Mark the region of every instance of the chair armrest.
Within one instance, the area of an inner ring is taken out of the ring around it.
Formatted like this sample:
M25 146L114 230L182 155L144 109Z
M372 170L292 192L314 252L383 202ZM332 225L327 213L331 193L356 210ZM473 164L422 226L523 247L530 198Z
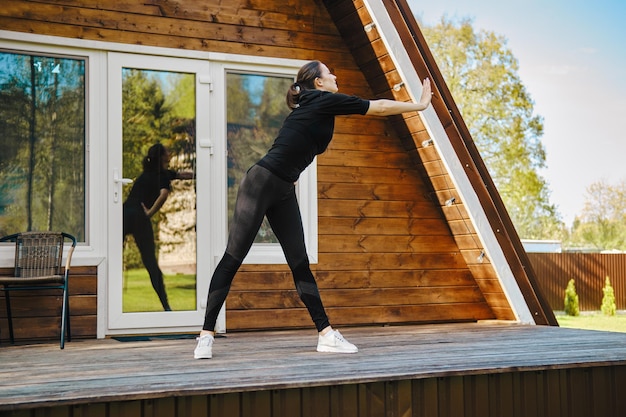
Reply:
M65 266L66 276L68 275L67 274L70 269L72 256L75 249L77 243L75 237L69 234L63 232L62 235L66 238L71 240L72 244L67 254L67 256Z

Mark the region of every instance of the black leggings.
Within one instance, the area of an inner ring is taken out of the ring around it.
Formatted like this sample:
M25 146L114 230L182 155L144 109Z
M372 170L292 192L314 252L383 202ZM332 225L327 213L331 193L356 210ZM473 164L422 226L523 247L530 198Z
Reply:
M310 269L305 244L301 215L296 198L294 184L281 179L265 168L255 164L247 173L241 183L238 191L234 214L230 229L226 251L213 274L209 289L205 319L203 330L214 331L218 314L227 296L233 279L243 260L249 251L265 215L279 241L293 275L294 283L299 294L319 332L330 324L322 303L316 282Z
M162 271L160 270L156 256L156 249L151 221L146 215L142 207L138 205L124 204L123 235L132 234L141 256L144 265L149 274L152 285L165 311L171 310L165 288Z

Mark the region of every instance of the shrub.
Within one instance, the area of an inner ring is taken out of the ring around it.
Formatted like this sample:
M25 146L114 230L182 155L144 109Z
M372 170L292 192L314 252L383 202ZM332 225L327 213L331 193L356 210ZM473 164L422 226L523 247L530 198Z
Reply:
M576 292L574 281L572 278L568 283L567 287L565 291L564 308L566 314L570 316L579 316L579 298Z
M614 289L611 285L608 275L605 280L605 285L603 289L603 293L604 295L602 301L601 310L605 315L610 316L614 316L616 313L616 306Z

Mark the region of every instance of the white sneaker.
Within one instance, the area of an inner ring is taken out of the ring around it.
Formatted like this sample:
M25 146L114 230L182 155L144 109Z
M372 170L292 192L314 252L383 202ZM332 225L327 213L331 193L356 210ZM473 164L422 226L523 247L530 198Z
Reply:
M214 341L214 337L209 334L205 335L197 338L198 343L194 351L194 359L212 359L212 346Z
M343 338L339 331L335 330L331 330L323 336L319 334L318 340L317 351L320 352L343 353L358 353L358 348L354 345Z

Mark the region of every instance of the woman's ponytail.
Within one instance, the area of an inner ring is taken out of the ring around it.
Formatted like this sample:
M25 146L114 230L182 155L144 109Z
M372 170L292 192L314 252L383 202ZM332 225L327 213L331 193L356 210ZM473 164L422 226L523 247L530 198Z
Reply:
M286 103L291 110L295 109L299 107L299 101L301 93L307 90L315 89L315 79L321 76L321 61L311 61L301 67L297 75L296 82L293 83L288 90L286 97Z
M290 87L287 93L286 100L288 107L292 110L300 106L298 104L300 96L302 89L298 83L294 82Z

